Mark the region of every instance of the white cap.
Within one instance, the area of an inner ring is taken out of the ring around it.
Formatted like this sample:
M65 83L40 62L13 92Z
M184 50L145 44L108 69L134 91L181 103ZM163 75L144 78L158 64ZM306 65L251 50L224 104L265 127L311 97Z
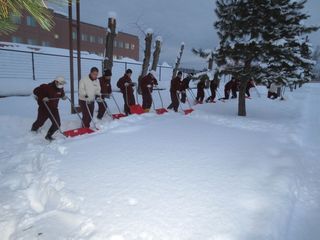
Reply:
M153 75L154 78L158 78L157 77L156 71L152 70L149 72L149 73Z
M66 84L65 78L62 76L58 76L55 78L55 82L56 80L59 84L63 85Z

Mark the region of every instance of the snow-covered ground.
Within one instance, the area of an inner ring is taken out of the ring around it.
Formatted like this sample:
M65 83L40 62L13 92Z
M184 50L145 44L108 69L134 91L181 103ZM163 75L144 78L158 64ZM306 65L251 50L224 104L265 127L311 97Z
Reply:
M260 89L263 98L258 98L253 91L253 99L247 101L248 118L236 117L237 100L195 106L195 112L187 116L180 113L169 113L159 117L152 113L113 121L106 119L98 123L100 132L72 139L65 139L57 133L57 140L49 144L43 139L49 124L37 135L28 132L35 118L36 104L32 97L13 97L0 99L0 240L29 239L146 240L318 240L320 236L320 164L319 159L320 125L320 84L309 84L293 93L287 93L287 101L267 100L265 89ZM60 107L64 129L80 126L77 118L69 114L70 107L67 102L61 102ZM166 92L165 105L169 104ZM110 107L115 111L115 106L110 103Z

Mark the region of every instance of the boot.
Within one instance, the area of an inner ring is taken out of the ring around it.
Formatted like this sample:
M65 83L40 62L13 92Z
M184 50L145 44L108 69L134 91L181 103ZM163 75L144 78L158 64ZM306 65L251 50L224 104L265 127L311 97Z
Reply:
M45 138L47 140L51 142L51 141L55 140L52 136L51 134L47 134Z

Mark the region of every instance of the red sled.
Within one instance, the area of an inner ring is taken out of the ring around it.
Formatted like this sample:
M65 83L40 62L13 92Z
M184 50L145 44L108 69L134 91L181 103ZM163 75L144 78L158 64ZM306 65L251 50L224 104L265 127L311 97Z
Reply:
M96 132L90 128L79 128L77 129L76 129L65 131L62 133L67 137L74 137L83 135L88 134L92 134L90 133Z
M140 115L145 113L145 112L141 105L137 104L138 105L132 105L130 106L130 110L131 114L136 114Z
M168 112L165 108L159 108L161 109L157 109L155 110L158 115L161 115Z
M183 110L185 114L186 115L187 115L193 112L195 110L193 109L185 109L187 110Z
M122 113L117 113L119 114L112 114L112 118L114 119L118 119L128 116Z

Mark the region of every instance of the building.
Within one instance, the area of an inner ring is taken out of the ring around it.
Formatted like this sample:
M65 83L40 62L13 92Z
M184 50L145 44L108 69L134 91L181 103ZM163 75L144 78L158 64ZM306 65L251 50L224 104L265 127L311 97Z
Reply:
M69 49L69 42L68 17L62 14L57 13L52 10L52 12L55 25L50 32L42 29L32 16L25 14L21 17L15 16L11 16L12 20L18 27L17 31L14 32L9 35L0 35L0 41L18 43L51 47ZM102 27L87 23L81 22L81 50L99 55L103 55L105 47L105 41L106 29ZM119 32L115 40L114 47L114 58L119 59L126 57L137 60L139 60L139 40L138 36L122 32ZM77 36L75 30L73 33L74 46L76 47L76 40Z

